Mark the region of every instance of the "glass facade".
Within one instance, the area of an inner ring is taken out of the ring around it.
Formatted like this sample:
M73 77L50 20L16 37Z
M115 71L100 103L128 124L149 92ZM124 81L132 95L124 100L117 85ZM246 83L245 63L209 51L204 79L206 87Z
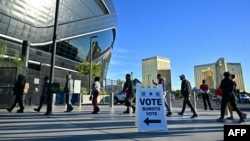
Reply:
M85 61L90 61L90 47L92 47L92 61L102 66L101 67L101 78L103 81L106 77L113 47L116 35L117 17L115 9L112 0L60 0L58 17L57 40L56 48L54 82L56 83L60 83L60 89L63 89L65 82L65 76L70 70L72 74L73 79L81 80L82 91L88 91L89 82L94 80L89 81L89 77L76 72L75 69L76 65ZM28 72L26 77L28 82L30 82L30 90L26 96L27 99L32 99L32 103L37 104L41 91L34 91L42 85L33 80L42 80L43 77L50 74L50 70L52 46L56 5L57 0L0 0L0 40L3 40L7 46L7 51L4 57L14 57L17 51L20 55L22 52L22 43L25 39L29 44L29 53ZM97 38L90 38L94 36Z
M106 77L107 70L110 59L113 46L115 41L117 17L112 0L60 0L59 13L58 17L57 42L55 65L59 67L74 70L76 64L90 60L90 47L93 42L92 59L102 65L102 78ZM31 43L30 48L29 60L30 60L29 66L35 66L30 62L38 62L38 64L50 64L50 60L54 25L56 0L23 0L21 1L0 1L0 34L15 38L21 40L26 40ZM6 41L8 49L6 55L13 56L16 51L21 53L21 46L13 44L13 43ZM92 39L92 43L90 43L90 37L97 36L99 37Z

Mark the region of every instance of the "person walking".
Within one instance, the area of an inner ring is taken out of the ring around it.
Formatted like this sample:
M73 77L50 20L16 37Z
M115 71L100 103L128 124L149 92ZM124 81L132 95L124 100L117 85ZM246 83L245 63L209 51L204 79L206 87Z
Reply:
M167 84L165 79L164 81L164 79L159 72L157 75L158 82L154 82L156 81L152 80L152 83L157 86L159 84L161 84L163 88L164 102L166 110L167 108L167 112L166 116L172 116L172 112L169 105L167 101Z
M202 94L204 109L205 110L207 110L207 103L208 105L210 110L213 110L213 108L212 108L209 96L209 89L208 85L207 85L205 80L202 80L202 84L200 86L200 90Z
M64 88L64 92L66 95L66 102L67 108L65 112L70 112L74 109L73 108L71 101L73 94L74 85L73 82L74 84L72 77L71 79L71 75L70 73L66 75L66 83Z
M190 99L191 90L192 90L190 82L185 78L185 74L184 76L183 74L179 76L181 81L182 81L181 84L181 93L184 99L183 102L182 111L177 114L183 116L186 108L186 105L188 105L193 113L193 116L192 114L191 118L195 118L199 116L198 115L191 102Z
M13 93L15 97L15 98L14 102L10 108L7 108L7 111L10 112L13 110L17 103L19 104L20 108L21 109L17 110L17 113L23 113L24 109L23 100L23 95L25 84L26 83L25 76L24 76L21 74L19 74L17 79L15 83L14 84Z
M126 81L123 87L123 90L122 91L125 95L125 106L127 107L125 111L122 113L126 114L130 113L129 110L131 106L133 110L133 113L135 113L135 107L132 103L132 101L134 98L134 88L133 83L131 79L131 75L130 74L126 74Z
M40 112L41 109L43 105L47 99L49 88L49 77L46 75L43 79L44 83L43 81L42 95L40 96L40 100L39 104L37 108L34 108L34 111L39 112Z
M245 122L244 116L243 115L239 108L238 108L235 100L235 96L233 92L234 88L234 83L232 79L230 77L230 73L228 72L224 72L223 74L224 78L221 80L220 87L222 89L223 93L221 102L221 106L220 117L216 120L219 122L224 122L224 118L226 106L227 106L227 105L229 101L232 107L237 113L240 118L240 121L239 119L238 123L242 123Z
M100 83L100 77L95 77L94 80L93 85L92 83L91 94L92 100L93 110L92 114L97 114L100 110L99 106L98 105L98 97L100 93L101 88Z
M226 119L231 120L235 119L233 117L233 112L234 110L230 102L228 102L227 107L228 107L229 115ZM236 87L237 89L237 84L235 80L235 74L231 74L230 77L233 82L234 86L233 90L233 94L236 95L237 94L237 90ZM246 119L247 115L247 114L242 112L244 119Z

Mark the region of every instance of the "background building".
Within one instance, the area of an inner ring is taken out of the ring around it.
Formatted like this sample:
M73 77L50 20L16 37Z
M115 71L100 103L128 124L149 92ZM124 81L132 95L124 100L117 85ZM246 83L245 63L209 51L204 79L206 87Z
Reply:
M161 73L162 77L165 77L166 79L167 84L168 88L171 92L172 88L171 83L171 73L170 60L167 58L156 56L155 57L147 58L142 60L142 86L146 87L148 84L152 86L153 86L152 80L158 81L157 78L157 74L160 73Z
M72 73L72 79L81 79L83 88L87 88L89 83L88 76L83 76L75 71L75 66L84 61L90 61L90 47L92 47L92 61L93 61L101 65L101 78L105 80L107 73L112 51L116 35L117 16L115 10L112 0L60 0L58 19L57 42L55 65L54 82L60 83L60 88L63 89L65 81L65 76L70 70ZM15 56L16 53L23 54L22 46L24 40L28 42L29 47L27 57L29 57L28 64L27 79L30 84L30 88L28 98L37 99L38 95L37 89L41 88L39 81L45 75L49 75L51 61L52 43L55 16L56 0L17 0L13 1L5 0L0 0L0 39L7 45L7 53L0 57L8 58ZM5 86L9 86L4 79L0 79L0 88L5 91L10 88ZM15 77L15 75L7 74L1 77L11 78L11 76ZM2 64L1 62L1 67L7 67ZM13 82L8 81L11 85ZM10 79L15 81L15 78Z
M241 92L245 91L244 83L243 79L242 68L240 63L227 63L225 59L223 58L219 58L215 63L200 65L194 66L195 80L195 85L198 89L203 79L205 79L210 88L214 89L218 88L222 79L224 78L223 75L224 72L228 71L233 74L235 74L235 80L237 84L237 89Z

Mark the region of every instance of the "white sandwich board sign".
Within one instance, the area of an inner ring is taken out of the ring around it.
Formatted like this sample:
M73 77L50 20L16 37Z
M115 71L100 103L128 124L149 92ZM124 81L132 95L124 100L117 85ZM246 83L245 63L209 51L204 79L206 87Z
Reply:
M165 111L164 102L163 92L162 85L158 85L157 88L142 88L140 84L137 84L136 87L136 125L138 128L138 132L149 130L151 131L154 130L160 130L167 131L167 124Z
M74 93L79 93L80 95L81 91L81 80L74 80Z

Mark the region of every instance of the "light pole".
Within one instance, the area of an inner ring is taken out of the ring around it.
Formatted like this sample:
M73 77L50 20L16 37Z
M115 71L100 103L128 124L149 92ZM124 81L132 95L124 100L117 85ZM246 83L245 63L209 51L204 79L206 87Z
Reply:
M55 57L56 55L56 44L57 34L58 22L59 12L60 0L56 0L56 4L55 17L54 24L53 37L52 50L50 71L49 86L49 93L47 99L47 110L45 114L45 115L49 116L52 115L52 88L54 87L52 87L54 76Z
M99 36L91 36L90 39L90 61L89 59L90 63L89 74L89 92L91 95L91 81L92 77L91 79L92 73L92 40L93 38L97 38Z

